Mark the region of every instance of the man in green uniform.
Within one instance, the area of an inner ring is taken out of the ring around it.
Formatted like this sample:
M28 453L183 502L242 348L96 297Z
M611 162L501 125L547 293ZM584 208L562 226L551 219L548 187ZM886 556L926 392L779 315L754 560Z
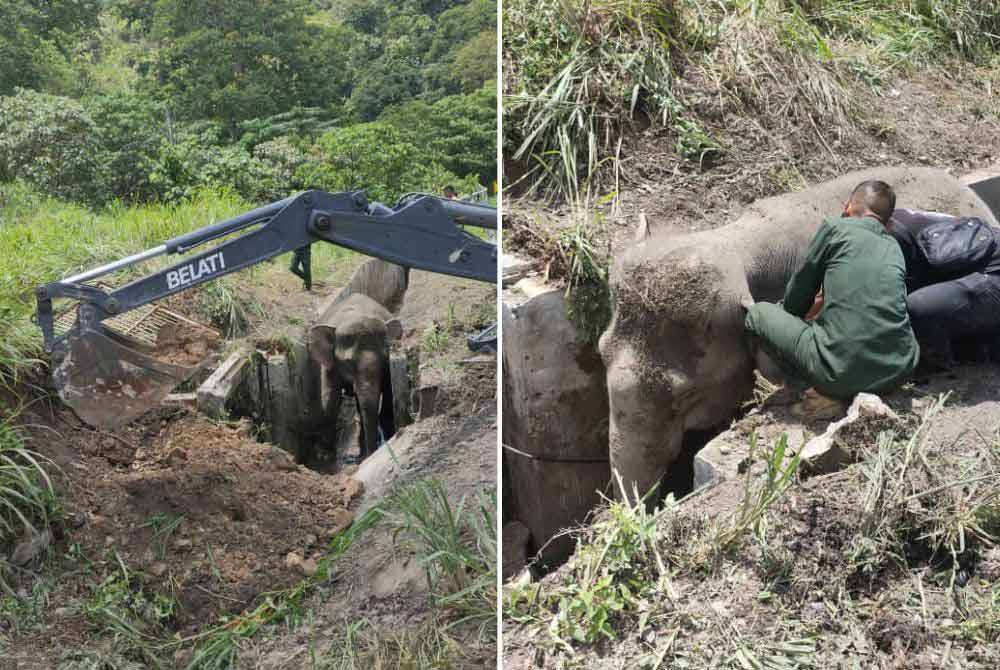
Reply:
M895 207L895 193L882 181L866 181L855 188L840 218L828 218L822 223L808 249L805 261L787 285L783 304L757 303L749 308L744 325L766 353L789 374L813 386L806 394L806 409L826 406L827 410L859 392L882 392L897 386L916 366L919 350L907 316L904 258L896 241L885 229ZM819 308L815 320L805 320L815 312L814 301Z

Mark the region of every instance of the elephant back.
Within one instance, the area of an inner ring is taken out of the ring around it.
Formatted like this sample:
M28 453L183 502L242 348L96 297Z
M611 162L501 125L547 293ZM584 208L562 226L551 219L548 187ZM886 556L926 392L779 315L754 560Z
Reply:
M402 266L379 259L370 259L357 268L334 302L336 304L345 301L352 295L364 295L380 305L392 314L396 314L401 307L408 287L409 269Z

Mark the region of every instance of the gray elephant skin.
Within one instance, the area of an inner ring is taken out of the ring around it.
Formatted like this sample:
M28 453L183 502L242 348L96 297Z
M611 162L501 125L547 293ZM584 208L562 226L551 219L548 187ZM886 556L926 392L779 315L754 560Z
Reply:
M401 326L388 307L399 310L408 284L408 269L376 259L367 262L357 270L337 298L324 311L310 330L309 345L312 360L319 368L321 423L325 426L334 426L344 391L353 394L361 421L361 459L371 455L377 447L380 427L387 438L395 432L389 370L389 342L402 336Z
M752 392L754 361L744 335L741 300L780 301L787 282L800 263L823 217L838 215L853 188L863 180L880 179L892 185L897 194L897 206L979 217L994 226L997 222L988 207L967 187L946 172L924 168L885 168L855 172L797 193L761 200L749 206L735 222L711 231L676 235L659 234L640 240L615 258L610 277L613 318L598 344L605 365L609 402L609 446L611 467L621 475L627 495L647 493L657 487L681 452L684 432L713 429L734 417ZM655 504L655 493L646 504Z

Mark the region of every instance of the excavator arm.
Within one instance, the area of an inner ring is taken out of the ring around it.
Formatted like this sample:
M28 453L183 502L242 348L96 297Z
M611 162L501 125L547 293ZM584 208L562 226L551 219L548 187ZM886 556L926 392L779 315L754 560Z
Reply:
M314 189L169 240L160 246L37 288L37 321L42 331L46 350L52 354L54 381L61 397L88 423L112 428L158 404L175 386L189 377L195 369L162 362L136 349L103 325L102 321L321 240L411 268L488 282L496 282L497 246L464 231L460 225L496 229L495 208L419 194L392 208L368 201L363 192L328 193ZM242 233L207 250L111 291L85 283L162 255L183 254L212 241ZM56 335L53 299L67 298L79 301L76 324L64 335Z

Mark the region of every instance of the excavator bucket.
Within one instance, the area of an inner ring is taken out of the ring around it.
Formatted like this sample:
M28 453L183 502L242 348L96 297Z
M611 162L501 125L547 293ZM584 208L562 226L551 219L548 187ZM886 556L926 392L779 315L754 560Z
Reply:
M64 313L57 321L57 328L67 335L53 352L53 381L60 397L88 424L103 429L113 429L125 424L160 404L176 387L191 378L199 369L211 346L221 336L214 329L190 320L162 306L147 306L124 315L106 320L98 330L80 330L75 323L75 311ZM171 349L173 361L160 360Z
M160 404L174 388L192 376L198 367L190 367L161 362L124 344L106 332L88 331L68 339L61 358L54 363L53 378L59 395L66 404L73 408L79 417L92 426L110 430L125 424Z

